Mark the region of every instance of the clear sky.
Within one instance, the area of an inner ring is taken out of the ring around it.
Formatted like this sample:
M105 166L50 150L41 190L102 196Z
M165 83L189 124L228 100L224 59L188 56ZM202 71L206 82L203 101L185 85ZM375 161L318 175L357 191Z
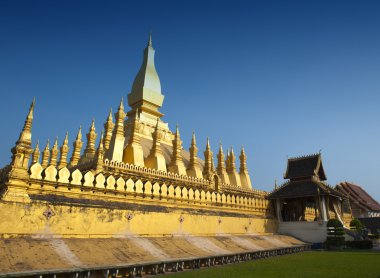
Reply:
M248 165L254 187L271 191L276 177L281 184L286 165L286 158L314 153L322 150L324 166L329 183L333 185L340 181L352 181L362 186L380 201L380 1L131 1L2 1L0 3L0 127L0 162L2 166L10 161L10 150L17 139L32 98L36 97L35 119L33 127L33 145L38 139L44 148L47 138L54 139L57 135L61 144L66 130L70 135L71 143L81 123L86 131L94 116L99 134L111 106L116 109L121 97L126 98L142 60L142 54L150 29L153 35L153 45L156 50L156 65L165 98L161 111L172 130L178 122L185 149L189 147L191 132L195 130L202 159L206 137L209 136L215 154L220 139L225 149L234 145L236 154L244 144L248 158Z

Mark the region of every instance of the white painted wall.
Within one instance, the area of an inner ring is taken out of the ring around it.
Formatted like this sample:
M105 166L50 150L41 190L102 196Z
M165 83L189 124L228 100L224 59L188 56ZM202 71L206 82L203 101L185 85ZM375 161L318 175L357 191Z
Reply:
M301 221L295 221L293 222L279 222L279 228L278 233L281 234L293 236L305 242L312 243L320 243L325 241L327 236L327 229L326 227L327 221L315 221L311 222Z

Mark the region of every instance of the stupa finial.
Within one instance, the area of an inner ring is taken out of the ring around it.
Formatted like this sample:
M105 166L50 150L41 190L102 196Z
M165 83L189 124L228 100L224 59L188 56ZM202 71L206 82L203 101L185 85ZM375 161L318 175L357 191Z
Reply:
M117 109L124 111L124 107L123 98L122 96L119 106L119 108Z
M152 33L150 30L149 35L148 42L148 46L152 47Z

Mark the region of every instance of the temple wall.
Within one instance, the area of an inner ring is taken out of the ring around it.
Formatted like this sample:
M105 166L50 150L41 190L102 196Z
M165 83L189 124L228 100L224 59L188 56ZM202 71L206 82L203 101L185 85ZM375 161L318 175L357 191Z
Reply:
M21 236L44 237L72 237L85 238L98 237L155 236L191 235L250 234L262 234L273 233L277 231L277 222L273 216L270 204L260 192L247 192L236 193L218 192L208 187L185 185L180 182L170 184L146 181L136 177L123 178L120 173L116 176L100 173L95 175L90 170L83 173L79 170L71 171L66 168L58 170L52 167L44 169L37 163L30 168L30 176L28 180L15 182L11 181L6 184L2 185L3 193L0 203L0 237L17 237Z
M184 235L210 235L233 234L255 234L272 233L276 228L274 219L267 219L248 214L238 215L221 211L217 213L209 211L191 211L174 208L162 208L163 212L155 211L148 211L152 208L131 204L128 209L115 209L63 204L53 204L49 202L37 202L28 204L0 202L0 224L1 238L27 236L38 238L60 237L95 238L112 238L136 236L161 236ZM50 212L50 218L46 216Z

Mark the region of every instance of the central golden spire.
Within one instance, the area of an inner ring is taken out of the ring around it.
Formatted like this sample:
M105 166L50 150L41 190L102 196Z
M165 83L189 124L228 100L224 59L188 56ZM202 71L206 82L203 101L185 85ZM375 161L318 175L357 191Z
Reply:
M145 121L155 125L157 118L160 118L164 115L157 110L162 106L164 96L161 92L161 84L155 66L154 59L155 51L152 46L152 40L151 35L149 35L148 44L144 51L143 62L139 71L136 76L132 86L132 90L128 96L128 104L132 109L128 112L128 116L134 115L137 109L141 112L140 120L144 122Z

